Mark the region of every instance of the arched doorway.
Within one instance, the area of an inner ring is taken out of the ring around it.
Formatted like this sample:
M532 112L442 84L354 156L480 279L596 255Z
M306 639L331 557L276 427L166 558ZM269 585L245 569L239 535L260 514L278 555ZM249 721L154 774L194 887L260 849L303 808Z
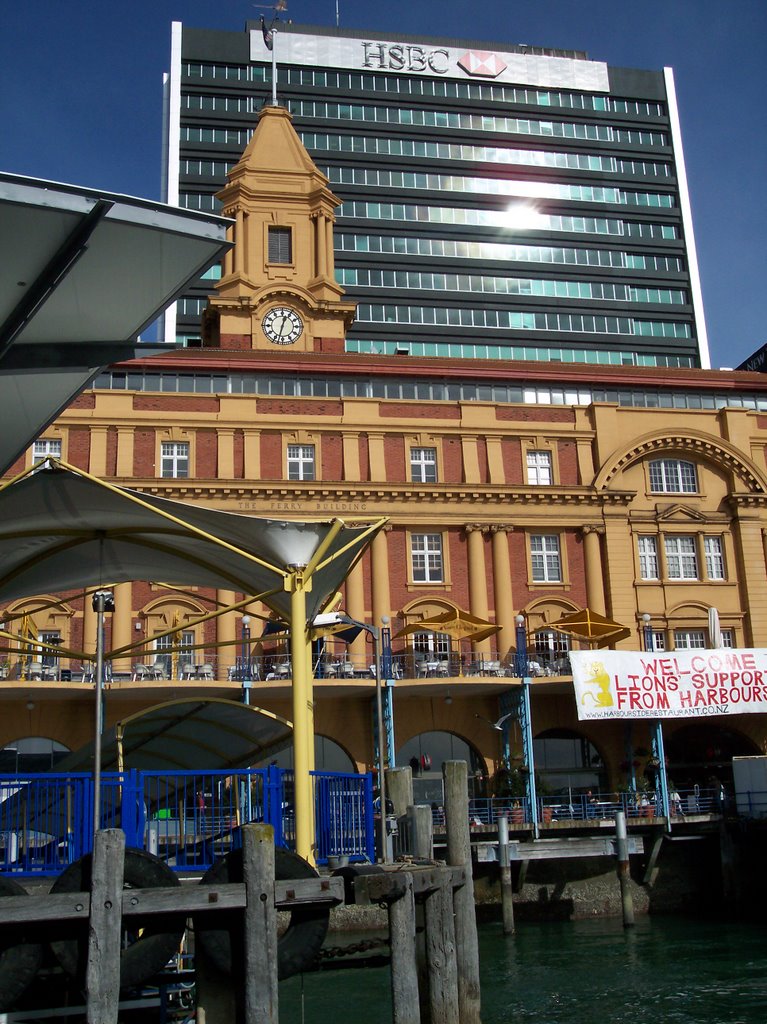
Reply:
M443 763L448 760L463 760L468 764L469 798L487 797L484 759L467 741L452 733L445 731L432 731L419 734L405 743L397 753L396 764L404 766L409 765L413 772L414 803L442 807L444 800L442 769Z
M763 753L756 743L738 731L706 720L687 723L665 738L664 744L669 776L677 787L685 789L698 785L705 788L718 780L730 790L732 786L732 760L734 756L759 755Z
M601 754L592 742L582 735L572 730L562 729L546 730L535 737L533 742L536 773L540 781L540 788L543 793L570 795L591 792L596 793L607 788L607 774Z
M315 769L324 772L334 772L353 773L357 772L357 767L347 752L336 742L328 737L316 734L314 738L315 754ZM283 769L293 769L293 747L291 746L281 751L272 759L272 763Z
M21 775L55 770L56 764L70 752L67 746L45 737L25 737L13 741L5 745L0 752L0 773Z

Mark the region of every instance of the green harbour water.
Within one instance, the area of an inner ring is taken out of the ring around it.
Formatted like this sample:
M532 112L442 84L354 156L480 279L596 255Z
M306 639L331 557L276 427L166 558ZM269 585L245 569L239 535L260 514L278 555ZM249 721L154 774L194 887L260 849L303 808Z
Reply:
M555 923L519 923L516 936L504 938L500 923L480 926L483 1024L719 1024L767 1024L767 925L690 919L639 917L635 928L624 930L620 919L601 919ZM286 1024L392 1024L388 967L315 973L280 984L280 1022ZM356 941L352 935L337 942Z

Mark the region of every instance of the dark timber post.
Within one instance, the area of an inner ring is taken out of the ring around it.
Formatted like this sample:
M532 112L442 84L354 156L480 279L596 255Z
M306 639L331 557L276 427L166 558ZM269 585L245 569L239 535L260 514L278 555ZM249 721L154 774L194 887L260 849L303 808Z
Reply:
M466 883L454 892L455 930L457 945L458 979L461 1024L480 1024L480 986L478 941L474 895L469 816L468 787L468 768L465 761L446 761L443 765L447 843L447 864L464 867Z
M88 1024L117 1024L120 984L120 964L125 835L119 828L95 832L94 837L88 951L86 974L87 1005L86 1018Z
M430 1015L431 1024L463 1024L458 1005L458 973L453 905L452 872L445 868L439 868L435 870L437 888L426 898L424 908L426 961L428 970Z
M243 851L243 869L246 897L244 920L245 980L244 1024L278 1024L277 914L274 901L275 857L273 826L262 823L246 824L242 829Z
M390 902L388 908L391 956L391 980L393 1019L393 1024L421 1024L416 949L416 922L412 875L408 873L404 874L405 892L403 896Z
M410 836L411 852L414 858L421 860L433 860L433 824L431 807L427 805L415 805L408 808L408 815L410 823Z
M633 900L630 888L630 871L627 832L625 812L619 809L615 812L616 824L616 847L618 866L617 870L620 888L623 920L624 929L634 925L634 915Z

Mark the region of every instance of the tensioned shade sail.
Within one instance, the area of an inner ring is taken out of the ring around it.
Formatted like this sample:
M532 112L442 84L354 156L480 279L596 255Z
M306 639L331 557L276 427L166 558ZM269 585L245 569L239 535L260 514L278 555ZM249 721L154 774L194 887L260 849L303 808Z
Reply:
M231 246L225 237L228 220L155 202L0 172L0 367L0 472L4 472L106 364L135 357L134 344L139 335L184 289ZM158 348L142 345L142 355L152 355Z
M250 767L269 759L289 744L292 734L292 723L277 715L254 706L219 698L187 698L161 703L120 720L105 733L102 739L102 769L108 771L139 769L163 771L186 770L213 770ZM93 768L93 743L70 754L56 765L56 772L89 771Z
M499 632L501 627L462 610L456 610L429 617L408 625L398 632L393 639L398 639L415 633L426 632L443 633L456 640L465 640L478 641L489 637Z
M568 614L553 623L548 624L547 629L558 631L577 638L585 639L601 648L631 636L631 630L616 622L587 608L580 611Z
M284 588L293 566L307 566L313 585L306 593L307 619L311 620L335 592L385 520L378 518L357 526L348 526L339 520L310 522L264 519L195 506L110 485L51 458L25 476L0 488L0 601L137 580L235 590L247 595L264 594L262 600L282 617L290 617L290 595Z

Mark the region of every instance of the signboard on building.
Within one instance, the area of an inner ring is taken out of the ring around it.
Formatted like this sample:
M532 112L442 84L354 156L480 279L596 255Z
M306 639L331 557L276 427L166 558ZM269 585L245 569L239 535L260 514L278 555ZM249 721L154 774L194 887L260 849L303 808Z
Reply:
M482 80L519 85L607 93L610 89L607 66L604 62L535 54L495 52L437 45L432 46L395 40L388 41L306 34L281 30L277 22L274 34L274 55L277 63L313 68L326 67L469 80ZM271 62L272 54L264 40L262 31L258 29L250 32L250 56L253 61Z
M767 712L767 649L719 649L715 650L685 650L670 652L579 651L570 653L578 716L580 720L660 718L690 718L734 714Z

